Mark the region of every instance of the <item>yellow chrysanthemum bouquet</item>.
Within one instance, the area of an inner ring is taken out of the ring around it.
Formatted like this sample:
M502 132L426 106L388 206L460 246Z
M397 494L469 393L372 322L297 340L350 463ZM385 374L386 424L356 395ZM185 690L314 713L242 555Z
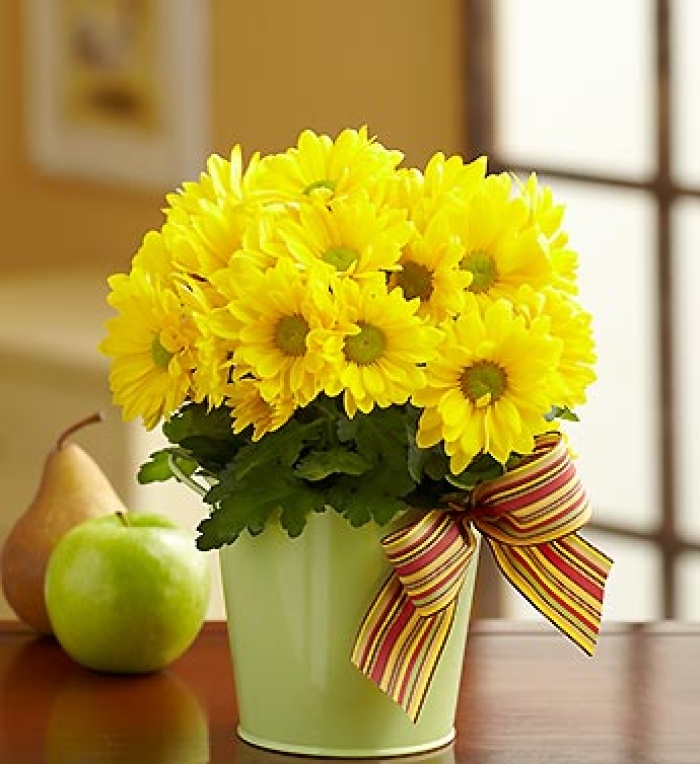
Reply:
M576 257L561 226L564 209L534 177L522 184L508 174L488 174L484 158L469 162L435 153L423 170L400 167L401 153L383 147L363 130L345 130L334 139L305 130L289 151L243 161L238 145L227 159L212 155L201 178L168 195L163 227L147 234L128 274L111 276L109 301L118 314L109 321L101 348L111 359L110 387L127 420L140 416L149 430L162 422L169 444L140 469L142 482L176 477L200 488L211 511L200 525L199 547L207 550L231 543L245 530L257 535L274 518L293 536L301 533L310 512L337 511L356 527L372 520L382 525L407 507L438 508L509 469L534 451L535 437L553 430L583 402L595 359L590 317L577 302Z

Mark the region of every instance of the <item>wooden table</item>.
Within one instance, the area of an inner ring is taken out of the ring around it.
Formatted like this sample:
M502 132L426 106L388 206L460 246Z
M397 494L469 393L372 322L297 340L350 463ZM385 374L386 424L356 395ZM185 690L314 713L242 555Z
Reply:
M471 627L457 724L458 734L455 744L439 752L406 760L434 764L569 763L688 764L700 762L700 625L664 624L606 626L596 658L588 659L548 625L477 621ZM51 639L36 639L18 625L0 622L0 763L59 762L66 764L113 761L143 764L210 761L231 764L293 764L297 757L266 753L238 741L235 734L236 707L225 625L209 622L191 650L167 671L144 677L110 677L92 673L73 664Z

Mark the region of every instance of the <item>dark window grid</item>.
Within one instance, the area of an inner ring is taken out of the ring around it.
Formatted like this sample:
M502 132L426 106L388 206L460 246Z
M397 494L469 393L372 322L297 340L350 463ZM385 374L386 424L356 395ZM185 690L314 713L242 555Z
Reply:
M673 255L674 246L671 216L674 205L681 198L700 198L700 189L676 183L672 171L672 131L673 121L671 87L671 0L654 0L655 28L656 172L651 178L633 180L609 174L583 172L561 166L529 166L508 160L498 150L495 86L498 61L494 22L494 5L492 0L465 0L464 19L467 36L465 63L468 94L467 103L468 156L488 155L490 171L508 170L520 175L534 170L541 176L628 190L644 191L653 199L656 207L657 322L659 355L657 373L661 471L660 512L658 527L650 531L636 530L617 523L593 520L588 527L602 532L652 544L661 556L661 615L667 619L678 616L677 563L681 554L700 551L700 543L684 537L678 530L675 463L676 425L673 342L674 330L672 309ZM482 579L484 586L492 592L502 585L495 567L486 559ZM503 598L491 596L483 600L480 613L485 616L501 615Z

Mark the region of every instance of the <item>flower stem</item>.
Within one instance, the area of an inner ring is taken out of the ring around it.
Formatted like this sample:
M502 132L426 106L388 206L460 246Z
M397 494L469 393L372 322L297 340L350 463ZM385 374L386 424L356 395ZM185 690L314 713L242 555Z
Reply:
M207 494L208 489L198 483L182 471L177 464L176 459L172 454L168 454L168 464L171 471L178 481L182 482L194 492L203 497Z

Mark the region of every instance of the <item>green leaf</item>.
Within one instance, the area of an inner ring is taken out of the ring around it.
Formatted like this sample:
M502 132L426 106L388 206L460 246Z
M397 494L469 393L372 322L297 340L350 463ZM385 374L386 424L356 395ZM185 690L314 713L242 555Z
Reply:
M463 490L470 491L477 485L483 482L502 476L505 470L504 466L495 459L489 454L482 453L476 456L465 470L458 475L454 475L450 474L446 475L447 481L452 485Z
M322 512L326 507L326 501L325 492L317 492L306 486L301 487L297 486L283 501L280 508L280 522L291 538L299 536L305 528L308 516L312 512Z
M369 414L357 414L351 419L342 414L339 418L338 429L339 439L343 442L353 441L357 444L358 452L371 456L380 455L385 448L395 451L397 447L404 451L407 446L407 439L404 418L399 408L380 409L376 408Z
M442 481L450 473L449 466L449 460L442 448L437 446L428 450L425 456L423 467L426 475L434 481Z
M345 480L339 482L328 491L328 501L336 511L348 520L353 527L360 527L373 519L378 525L384 525L392 519L396 513L406 508L406 502L398 497L378 490L369 482L361 482Z
M407 466L408 440L404 418L401 409L391 408L389 409L375 409L369 414L357 414L351 421L343 416L339 422L339 437L343 442L354 443L356 451L370 463L374 465L382 464L391 465L395 468L401 467L410 479Z
M169 463L171 457L175 459L178 467L182 472L189 476L193 474L198 467L197 462L185 456L177 449L164 449L150 454L150 461L146 462L140 466L137 476L137 479L140 484L145 484L153 482L161 482L175 478Z
M201 467L209 472L216 472L225 466L235 455L237 450L230 441L217 440L201 436L192 436L182 440L180 445Z
M340 473L357 476L364 474L370 468L370 464L359 454L340 448L336 448L329 451L312 452L299 461L294 471L297 477L312 481L320 481L331 475Z
M180 443L187 438L195 436L201 436L221 440L238 440L237 436L233 435L230 413L226 407L221 407L210 410L203 403L191 403L184 406L167 421L163 425L162 429L165 436L173 443Z
M443 480L449 473L449 461L441 446L435 446L428 449L420 449L417 445L414 440L409 439L408 446L408 452L407 467L411 477L416 484L420 484L426 476L432 480L438 482Z
M230 494L215 508L209 517L201 522L198 527L200 535L197 539L197 547L202 550L210 550L234 543L249 523L255 527L263 526L266 519L262 514L260 507L250 504L246 504L245 495Z
M369 415L357 414L352 420L342 415L339 420L338 431L339 439L353 448L370 465L359 480L350 475L340 475L329 490L329 503L354 526L360 526L373 519L380 524L384 524L407 505L405 499L416 487L418 471L414 460L408 468L412 437L406 423L406 410L398 406L386 409L374 409Z
M320 423L314 422L304 425L292 420L281 429L268 434L257 442L253 442L239 450L232 464L232 475L234 479L241 480L249 473L264 467L280 466L291 467L298 458L306 442L320 427Z
M232 460L241 447L247 442L247 438L233 433L231 420L228 410L224 407L210 410L203 404L187 404L169 420L164 423L162 429L165 436L170 442L178 445L207 472L216 473Z
M557 418L562 420L576 422L580 421L578 415L566 406L553 406L551 410L544 417L547 421L551 421Z
M356 437L361 416L351 419L344 414L339 414L337 426L337 431L338 437L341 442L353 442Z

